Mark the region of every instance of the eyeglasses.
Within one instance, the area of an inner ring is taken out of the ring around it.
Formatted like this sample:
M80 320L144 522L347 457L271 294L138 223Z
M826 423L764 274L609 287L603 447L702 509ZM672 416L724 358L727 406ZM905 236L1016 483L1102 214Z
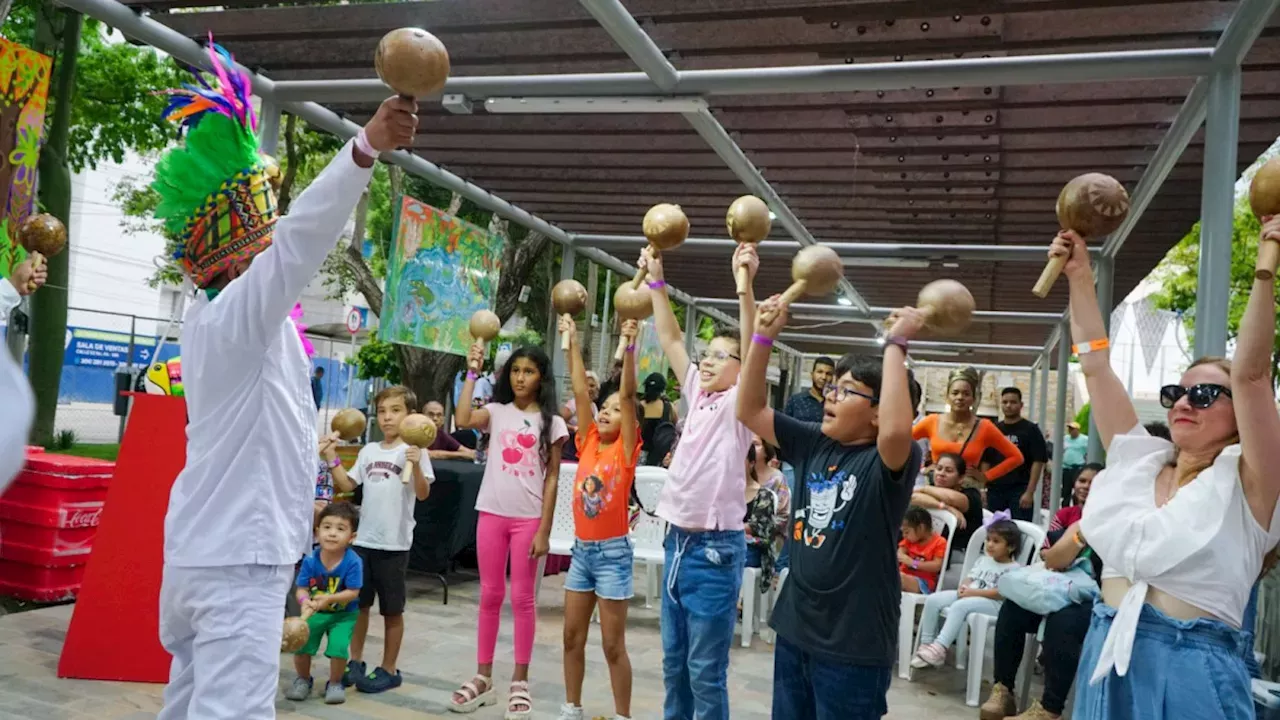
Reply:
M829 384L824 387L823 392L824 398L832 395L837 403L844 402L853 397L862 397L867 399L873 404L878 404L878 397L872 394L865 393L850 387L845 387Z
M697 358L698 364L710 359L718 363L723 363L730 359L736 360L740 361L740 357L721 350L712 351L708 350L700 352Z
M1179 385L1168 385L1161 388L1160 393L1160 401L1162 406L1167 409L1173 408L1176 403L1185 395L1193 408L1200 409L1207 409L1223 395L1231 399L1232 395L1230 388L1217 384L1206 384L1202 383L1185 388Z

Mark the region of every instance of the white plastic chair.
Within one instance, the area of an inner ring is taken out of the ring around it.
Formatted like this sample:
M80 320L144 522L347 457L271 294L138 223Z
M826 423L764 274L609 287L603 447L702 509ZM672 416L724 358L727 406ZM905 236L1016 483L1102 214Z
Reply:
M898 667L899 678L910 680L910 662L912 656L916 609L924 603L926 595L905 591L901 594L900 617L898 635L899 640ZM927 510L932 518L935 533L946 530L946 544L943 556L944 561L950 557L953 540L957 532L958 520L951 512L942 510ZM940 572L936 590L944 590L945 572Z
M549 540L549 555L572 555L572 550L575 539L573 507L573 488L578 465L570 463L561 463L557 483L557 492L555 510ZM539 594L545 571L546 556L539 559L535 583L535 604Z
M658 568L664 567L665 559L664 543L667 527L666 522L650 513L655 511L662 488L668 477L666 469L661 467L644 466L637 468L635 483L636 494L644 508L631 532L633 542L635 563L644 563L646 568L646 583L645 608L652 607L652 599L658 592Z

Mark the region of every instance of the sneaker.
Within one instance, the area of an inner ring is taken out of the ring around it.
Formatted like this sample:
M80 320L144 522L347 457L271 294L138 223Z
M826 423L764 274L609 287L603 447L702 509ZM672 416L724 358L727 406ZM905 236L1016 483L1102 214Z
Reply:
M301 701L305 700L310 696L313 686L313 682L312 678L308 678L296 677L284 694L287 699L293 701Z
M1008 719L1009 720L1060 720L1061 716L1049 713L1041 704L1037 699L1027 710L1020 714Z
M561 707L558 720L583 720L583 708L565 702Z
M356 680L356 687L359 692L372 694L379 693L399 687L402 683L402 677L399 670L393 676L381 667L377 667L373 672Z
M346 697L345 688L341 682L337 683L328 682L325 687L324 702L331 705L345 703Z
M1017 712L1015 700L1011 691L1001 683L995 683L987 700L980 708L980 720L1003 720L1016 714Z
M929 643L920 645L911 663L912 668L936 667L940 667L945 664L947 652L946 648L939 644L935 643Z
M347 665L347 668L342 679L342 685L345 687L350 687L355 685L358 679L363 677L367 674L366 663L362 661L350 660Z

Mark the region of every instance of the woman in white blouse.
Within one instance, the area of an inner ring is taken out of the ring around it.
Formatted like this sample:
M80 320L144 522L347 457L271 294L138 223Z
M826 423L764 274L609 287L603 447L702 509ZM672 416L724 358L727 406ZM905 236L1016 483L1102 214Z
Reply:
M1256 279L1238 333L1234 363L1218 357L1196 360L1177 384L1161 388L1161 402L1167 409L1172 442L1147 434L1123 385L1111 368L1106 335L1085 244L1074 232L1064 231L1054 242L1049 256L1067 256L1072 336L1092 402L1092 414L1107 453L1107 469L1095 477L1075 541L1090 546L1103 561L1102 586L1078 668L1075 718L1140 720L1148 718L1254 718L1245 654L1252 647L1252 636L1240 630L1253 581L1259 576L1264 555L1277 544L1275 512L1280 488L1280 425L1269 367L1275 332L1273 279ZM1262 227L1262 241L1280 240L1280 219L1272 219Z

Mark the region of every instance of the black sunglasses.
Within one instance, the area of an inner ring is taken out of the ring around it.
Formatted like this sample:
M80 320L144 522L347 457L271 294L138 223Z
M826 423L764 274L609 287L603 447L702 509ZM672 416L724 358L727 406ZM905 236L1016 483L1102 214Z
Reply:
M1185 395L1193 408L1200 409L1207 409L1223 395L1229 398L1233 396L1230 389L1222 385L1201 383L1185 388L1179 385L1168 385L1161 388L1160 395L1160 401L1162 406L1167 409L1171 408Z

